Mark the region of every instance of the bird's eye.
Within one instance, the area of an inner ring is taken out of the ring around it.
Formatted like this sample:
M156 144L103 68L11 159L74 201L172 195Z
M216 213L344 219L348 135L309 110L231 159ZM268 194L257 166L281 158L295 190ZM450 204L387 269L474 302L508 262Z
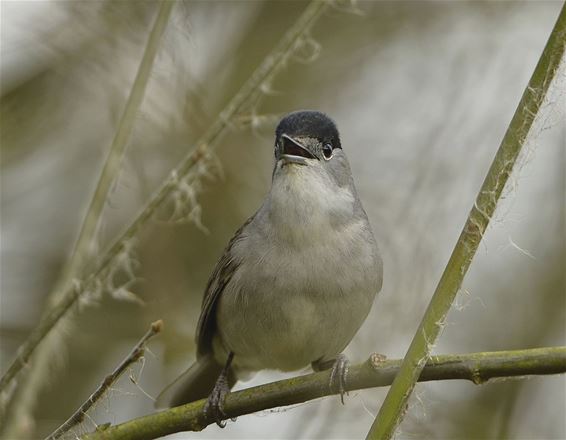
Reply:
M322 151L325 159L328 160L332 157L333 153L333 149L332 144L328 143L325 143L323 146Z

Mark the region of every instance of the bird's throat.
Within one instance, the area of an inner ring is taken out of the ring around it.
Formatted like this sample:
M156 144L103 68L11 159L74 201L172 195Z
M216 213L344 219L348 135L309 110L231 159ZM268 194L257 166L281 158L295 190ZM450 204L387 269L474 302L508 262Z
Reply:
M340 228L344 224L352 220L355 198L353 194L346 188L340 188L328 178L307 166L287 166L276 174L269 196L269 201L265 207L275 230L275 234L289 241L299 244L309 242Z

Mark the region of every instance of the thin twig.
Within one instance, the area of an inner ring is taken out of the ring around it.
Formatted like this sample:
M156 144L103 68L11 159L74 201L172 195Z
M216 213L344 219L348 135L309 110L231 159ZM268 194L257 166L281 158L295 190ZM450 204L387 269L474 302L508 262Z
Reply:
M434 356L430 358L419 379L425 381L463 379L471 381L476 384L482 384L494 378L566 373L566 347L553 347L522 350ZM272 408L297 404L325 396L337 394L337 391L329 387L330 372L326 371L297 377L250 388L229 394L226 399L224 408L228 419ZM205 399L139 418L114 426L101 426L94 432L83 436L81 440L147 440L182 431L198 431L215 422L212 418L203 414ZM399 370L402 360L382 360L381 355L372 355L365 363L350 367L346 385L348 391L369 388L387 386L392 383Z
M189 173L194 166L209 155L208 150L218 142L225 129L229 127L233 118L245 109L247 104L257 98L263 88L286 64L291 56L302 43L302 39L309 31L327 7L327 1L313 0L271 53L263 61L258 68L220 114L216 120L196 143L193 150L170 175L152 197L145 207L114 243L93 268L85 271L84 281L64 291L59 302L31 333L29 337L19 349L18 354L0 381L0 392L3 392L29 360L33 352L55 325L69 310L85 292L95 288L97 283L111 265L113 261L146 224L161 205L165 203L176 187L178 181Z
M367 439L390 439L403 418L408 400L435 343L447 314L461 285L485 231L496 208L498 201L537 114L558 68L564 53L566 36L566 4L562 10L530 80L494 159L447 265L418 329L406 354L398 375L392 385L368 434Z
M72 254L52 292L48 296L42 316L45 319L62 298L65 289L69 289L74 277L79 276L87 261L92 258L92 250L109 192L119 172L122 160L128 144L136 116L142 103L155 59L175 2L162 1L145 47L144 53L121 117L95 190L79 233ZM40 379L52 371L52 357L59 349L63 333L53 332L34 356L29 369L18 385L17 394L13 402L11 412L13 416L9 417L3 434L8 438L21 436L17 427L27 425L20 422L28 417L37 401L37 388L48 381ZM65 325L66 330L65 334L69 334L69 327L72 323L67 314L64 324L60 320L59 325Z
M83 422L86 414L92 406L94 406L106 392L121 376L131 365L141 359L145 353L145 347L148 340L163 330L163 322L159 320L152 323L149 329L146 333L139 341L130 353L116 368L112 373L105 377L98 387L80 407L75 412L71 417L51 434L46 440L56 440L75 426Z

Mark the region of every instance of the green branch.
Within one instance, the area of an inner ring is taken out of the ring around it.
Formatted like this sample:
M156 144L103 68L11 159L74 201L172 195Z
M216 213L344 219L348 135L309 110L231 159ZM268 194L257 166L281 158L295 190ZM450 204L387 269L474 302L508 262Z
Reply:
M262 93L262 89L288 62L290 57L303 43L305 37L327 7L327 1L313 0L271 53L270 52L257 69L220 114L215 121L197 142L193 150L168 177L139 214L108 250L90 270L85 271L83 282L63 291L61 295L61 299L48 315L44 317L19 349L15 359L0 380L0 392L4 391L28 361L35 350L62 317L66 315L80 297L96 287L96 283L101 280L114 261L148 222L159 207L167 201L181 179L187 175L195 165L208 156L208 150L214 146L231 123L234 117L239 115L249 103L257 99Z
M523 350L435 356L430 358L419 379L421 381L451 380L458 379L469 380L476 384L482 384L494 378L535 375L557 374L566 372L566 346ZM324 371L266 384L229 394L226 399L225 408L228 419L272 408L297 404L325 396L336 394L335 390L330 389L330 371ZM95 432L82 436L81 440L142 440L151 439L181 431L199 431L216 421L204 416L203 411L205 400L195 402L139 418L114 426L101 425ZM348 391L369 388L387 386L392 383L399 370L402 360L382 360L380 355L372 355L365 363L350 367L346 387Z
M403 418L407 402L436 341L445 318L452 304L495 209L502 192L537 114L558 68L564 53L566 37L566 4L562 9L552 32L494 159L451 256L418 329L406 354L398 375L392 385L368 434L367 439L390 439Z

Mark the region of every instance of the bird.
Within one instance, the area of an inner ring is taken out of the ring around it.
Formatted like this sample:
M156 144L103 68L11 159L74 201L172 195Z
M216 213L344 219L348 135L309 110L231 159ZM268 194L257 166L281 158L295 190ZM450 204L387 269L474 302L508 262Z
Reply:
M359 198L335 122L324 113L312 110L300 110L285 115L275 129L274 163L271 187L259 209L237 231L229 242L207 283L196 331L196 361L157 398L157 407L175 406L206 398L205 413L221 427L225 426L224 400L237 380L248 380L255 372L262 370L296 371L311 366L315 372L332 368L329 386L344 396L349 362L343 352L365 320L382 285L383 262L366 213Z

